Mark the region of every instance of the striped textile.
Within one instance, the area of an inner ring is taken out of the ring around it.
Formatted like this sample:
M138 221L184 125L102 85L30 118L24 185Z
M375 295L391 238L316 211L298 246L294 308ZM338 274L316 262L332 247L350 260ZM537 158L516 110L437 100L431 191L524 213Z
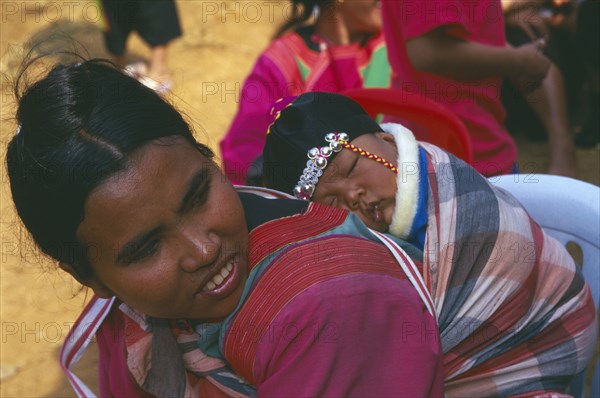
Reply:
M207 390L206 382L215 387L225 396L235 398L255 397L255 390L230 370L228 365L222 360L205 354L199 349L200 336L187 321L182 320L174 321L153 319L138 314L126 304L121 304L119 308L125 313L126 344L128 367L136 382L146 391L156 396L171 396L175 391L177 396L194 397L203 396L199 391Z
M126 349L128 353L128 367L132 376L145 391L152 392L154 396L172 396L174 391L179 391L178 397L196 397L200 396L241 398L256 396L253 388L246 385L244 381L230 371L222 360L205 355L197 348L199 337L187 323L181 321L171 324L149 323L149 319L137 313L126 305L122 304L118 307L125 315ZM117 302L115 298L103 299L94 296L87 305L69 332L61 349L59 357L60 364L78 398L95 398L96 394L78 377L73 373L73 369L89 345L98 329ZM170 352L169 358L152 357L157 351L157 346L163 346L175 341L178 347ZM184 378L170 377L175 373L185 375ZM184 371L179 365L183 365L188 372L173 372L173 370ZM165 367L156 374L156 365ZM161 332L167 330L167 335Z
M265 382L264 375L270 371L271 361L289 370L291 363L282 364L280 356L260 358L259 352L267 346L281 354L275 347L280 336L286 335L276 328L288 325L307 331L301 321L295 318L283 320L277 317L300 295L326 281L336 278L344 279L352 277L356 284L372 275L385 275L397 280L406 280L411 284L424 306L429 312L429 319L435 322L432 299L421 276L422 270L412 257L418 259L421 253L395 238L368 229L356 216L341 209L335 209L312 202L304 214L274 221L252 231L249 243L261 249L250 253L250 273L240 306L224 321L219 333L212 341L203 338L204 343L201 347L205 352L214 351L216 346L238 374L256 386ZM412 323L397 312L394 320L390 319L392 313L386 313L387 329L397 331L397 344L403 344L402 330ZM340 377L343 372L329 376L329 386L334 385L335 376ZM319 356L321 362L327 363L331 358L324 354ZM310 369L303 368L301 374L310 379ZM355 330L345 330L346 338L355 333L361 334ZM295 358L294 366L302 367L300 358ZM317 313L307 310L311 317L318 317ZM388 346L391 352L397 352L397 347ZM439 389L441 389L442 375L440 370ZM438 342L436 327L432 329ZM390 251L382 250L381 242ZM399 322L403 326L398 328L394 322ZM377 319L373 309L372 318ZM352 384L346 379L344 385ZM293 349L291 344L285 351Z
M79 398L95 398L96 396L88 386L78 377L74 374L72 370L82 356L85 350L93 339L96 332L108 314L116 298L106 299L101 299L94 296L86 306L67 335L60 350L59 361L61 368L66 375L75 392Z
M547 234L529 217L524 209L510 194L492 185L462 161L429 144L421 144L428 154L429 193L428 198L428 226L424 254L424 277L433 297L444 354L446 393L448 397L474 397L523 395L528 396L565 390L572 376L583 370L592 356L598 328L590 291L581 273L563 246Z

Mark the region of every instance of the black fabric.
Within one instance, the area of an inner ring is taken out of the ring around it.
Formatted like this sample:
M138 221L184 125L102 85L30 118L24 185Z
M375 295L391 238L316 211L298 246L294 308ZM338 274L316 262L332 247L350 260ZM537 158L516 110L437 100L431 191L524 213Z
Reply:
M137 31L144 41L151 47L164 45L181 35L181 29L174 0L102 0L103 12L108 26L105 33L105 41L108 51L116 55L124 55L126 43L129 34L133 31Z
M319 44L312 40L312 38L315 33L315 25L307 25L299 28L296 32L303 40L307 47L313 51L320 52Z
M303 213L309 204L305 201L292 199L269 199L253 194L240 192L239 194L245 214L247 226L249 232L255 228L269 221L281 218Z
M322 92L311 92L300 95L288 106L281 111L279 116L270 127L263 152L263 174L265 185L270 188L291 194L303 171L306 166L308 150L314 147L326 146L325 135L332 132L347 133L350 141L364 134L383 131L379 125L368 115L358 103L348 97L338 94ZM335 153L328 160L333 160Z
M577 26L576 39L582 58L588 64L596 68L600 68L600 24L597 22L600 17L600 2L597 0L585 0L579 7Z
M263 158L261 153L253 162L247 172L245 185L250 186L264 187L263 174Z

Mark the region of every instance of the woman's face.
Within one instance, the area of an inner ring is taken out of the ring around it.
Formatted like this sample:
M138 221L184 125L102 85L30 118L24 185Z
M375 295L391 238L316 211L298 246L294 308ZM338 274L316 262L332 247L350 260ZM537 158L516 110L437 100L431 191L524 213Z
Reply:
M386 167L372 160L346 149L342 149L327 168L319 180L312 199L317 202L336 207L340 207L354 212L367 226L381 232L386 232L391 224L392 217L395 206L396 185L396 174ZM384 133L363 134L352 141L354 145L379 156L395 164L397 159L397 151L392 135Z
M90 248L88 254L95 277L88 284L100 296L115 296L137 310L151 316L165 318L209 319L226 317L239 302L247 275L248 236L244 213L239 197L231 185L214 164L181 137L171 137L145 145L130 157L130 167L114 175L91 192L86 202L84 219L77 231L77 237Z
M345 0L344 2L338 3L339 11L345 23L350 34L376 34L380 32L382 27L381 5L379 0Z

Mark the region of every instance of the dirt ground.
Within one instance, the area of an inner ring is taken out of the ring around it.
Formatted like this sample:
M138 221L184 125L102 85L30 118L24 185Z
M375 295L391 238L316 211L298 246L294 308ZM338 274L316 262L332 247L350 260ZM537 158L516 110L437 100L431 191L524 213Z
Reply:
M86 300L86 294L71 278L55 270L54 265L39 255L19 226L10 197L4 161L2 161L0 193L1 223L0 305L1 327L0 360L0 397L70 397L75 395L60 370L57 360L60 344ZM240 86L258 54L266 45L276 26L289 14L287 1L218 1L182 0L177 2L184 33L170 48L170 65L174 79L174 89L169 98L193 121L198 138L217 150L218 143L225 132L237 107ZM15 129L11 79L31 41L44 41L50 46L60 47L65 42L55 38L57 34L71 36L85 46L91 56L106 57L100 29L100 16L96 1L0 1L0 45L2 81L0 119L0 155L3 160L5 148ZM520 162L523 172L545 172L547 145L517 137L520 148ZM600 150L578 150L580 178L600 186ZM96 353L93 347L82 360L77 371L88 384L96 389ZM146 58L150 54L144 44L134 35L128 44L133 58Z

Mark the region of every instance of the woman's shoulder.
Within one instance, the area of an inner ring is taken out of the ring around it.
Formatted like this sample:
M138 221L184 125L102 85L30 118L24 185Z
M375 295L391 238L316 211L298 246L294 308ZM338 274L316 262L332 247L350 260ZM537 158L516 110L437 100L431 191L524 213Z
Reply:
M316 204L301 215L277 220L272 223L272 233L260 237L263 245L252 246L250 263L252 278L252 286L241 310L236 314L234 322L238 324L244 323L244 317L249 316L248 321L266 325L272 321L270 316L278 313L290 302L314 289L319 292L316 296L323 297L331 293L337 297L354 296L352 289L341 291L334 287L340 280L353 280L364 288L370 283L358 281L371 277L406 281L408 278L403 267L399 266L399 261L411 262L404 251L401 261L379 241L372 239L358 227L354 226L355 217L343 210ZM409 283L404 289L412 290ZM272 298L264 301L265 296Z
M309 240L327 232L338 226L342 225L346 220L349 213L345 210L331 207L311 202L304 212L287 217L278 218L265 223L252 230L249 237L251 250L250 257L250 266L253 267L261 261L267 256L278 251L287 246L303 241Z
M304 330L318 318L332 327L352 309L359 312L364 319L371 319L368 314L373 310L366 303L391 303L396 314L401 317L400 308L418 308L419 317L425 316L426 310L402 269L394 258L382 245L359 236L333 233L320 236L293 244L267 258L268 264L255 281L241 308L230 320L223 347L225 356L244 377L254 381L253 364L262 343L278 345L275 341L271 341L272 333L287 336L296 329ZM381 314L391 309L382 304ZM242 341L253 342L243 345ZM295 340L297 336L289 338Z

